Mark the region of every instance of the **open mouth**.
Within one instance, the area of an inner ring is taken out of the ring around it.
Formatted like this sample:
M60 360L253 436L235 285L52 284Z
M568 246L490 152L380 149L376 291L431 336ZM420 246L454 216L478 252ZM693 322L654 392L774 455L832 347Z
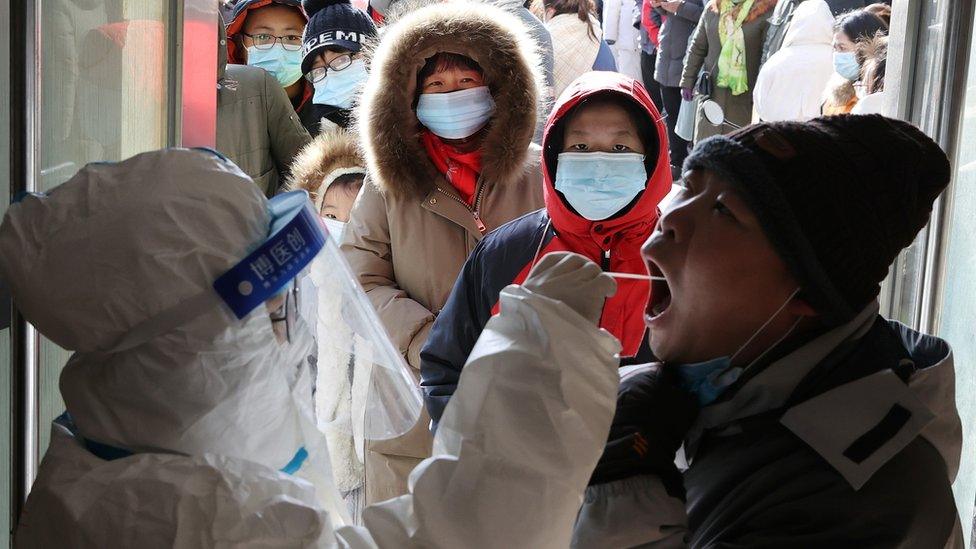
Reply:
M670 307L672 300L671 290L664 274L655 263L648 261L648 267L649 273L652 277L650 298L646 312L646 316L649 320L653 320L664 314Z

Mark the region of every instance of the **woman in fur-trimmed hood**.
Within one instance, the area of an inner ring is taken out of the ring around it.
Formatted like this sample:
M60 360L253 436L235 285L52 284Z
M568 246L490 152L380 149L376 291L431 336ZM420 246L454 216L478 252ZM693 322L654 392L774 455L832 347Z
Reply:
M433 4L413 9L388 25L371 59L371 72L359 105L359 129L369 174L354 207L343 238L342 250L393 340L412 367L419 368L419 354L435 318L444 305L465 260L486 233L511 220L543 206L540 149L531 143L536 121L542 79L536 54L522 22L503 10L484 3L461 1ZM412 468L432 451L425 413L414 430L398 439L373 444L367 457L367 501L383 500L406 492L406 480Z

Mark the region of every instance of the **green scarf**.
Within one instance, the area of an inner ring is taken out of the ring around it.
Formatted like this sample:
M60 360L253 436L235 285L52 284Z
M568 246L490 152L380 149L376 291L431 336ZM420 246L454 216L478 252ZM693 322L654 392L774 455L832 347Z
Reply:
M722 48L719 56L716 82L716 86L730 89L733 96L741 95L749 90L744 35L741 27L755 0L746 0L742 2L737 14L733 14L733 8L741 3L733 0L720 0L720 10L718 32Z

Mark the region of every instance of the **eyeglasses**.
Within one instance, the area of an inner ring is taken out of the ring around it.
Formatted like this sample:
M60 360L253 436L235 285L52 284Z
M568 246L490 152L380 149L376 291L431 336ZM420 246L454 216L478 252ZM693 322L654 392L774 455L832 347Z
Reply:
M285 333L287 341L291 341L290 337L295 325L298 312L297 312L299 293L297 279L292 281L292 286L285 295L285 299L281 306L274 311L270 313L270 318L273 325L281 322L285 322Z
M254 47L260 50L267 50L272 48L276 42L280 42L284 49L290 51L299 51L302 47L302 39L301 35L293 35L279 36L263 33L255 34L239 33L243 36L250 38Z
M305 76L308 81L313 84L321 81L326 77L328 68L334 71L340 71L346 69L352 64L353 58L353 54L341 54L333 59L324 67L317 67L310 70Z

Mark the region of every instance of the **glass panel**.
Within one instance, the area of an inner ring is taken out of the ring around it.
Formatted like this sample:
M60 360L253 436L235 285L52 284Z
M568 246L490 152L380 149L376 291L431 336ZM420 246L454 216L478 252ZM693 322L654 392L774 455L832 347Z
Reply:
M944 27L940 20L940 0L924 0L921 6L918 38L914 55L914 76L912 82L911 121L931 135L938 129L942 106L937 96L943 88L942 80ZM918 326L928 237L928 229L924 229L918 236L913 244L903 252L893 266L891 280L891 303L890 316L912 327ZM941 0L944 5L948 0Z
M0 461L0 548L10 547L9 530L10 475L11 435L11 388L12 374L10 362L11 354L9 322L9 305L0 280L0 456L5 456ZM0 2L0 36L5 37L0 42L0 75L6 75L0 79L0 219L4 215L8 202L10 177L9 153L10 149L9 136L10 125L9 108L10 103L9 76L10 41L6 39L10 34L10 15L8 2Z
M41 3L41 52L40 159L39 187L46 191L66 181L81 167L91 161L116 161L138 153L167 145L169 71L167 67L169 3L156 0L46 0ZM40 348L40 438L42 456L49 442L49 423L64 410L58 385L61 370L70 353L43 339Z
M965 532L969 533L972 528L974 500L976 496L976 39L970 54L962 128L954 159L956 171L953 183L948 232L945 236L948 240L945 268L945 281L942 299L940 336L946 339L954 348L957 404L964 427L962 465L954 488Z

